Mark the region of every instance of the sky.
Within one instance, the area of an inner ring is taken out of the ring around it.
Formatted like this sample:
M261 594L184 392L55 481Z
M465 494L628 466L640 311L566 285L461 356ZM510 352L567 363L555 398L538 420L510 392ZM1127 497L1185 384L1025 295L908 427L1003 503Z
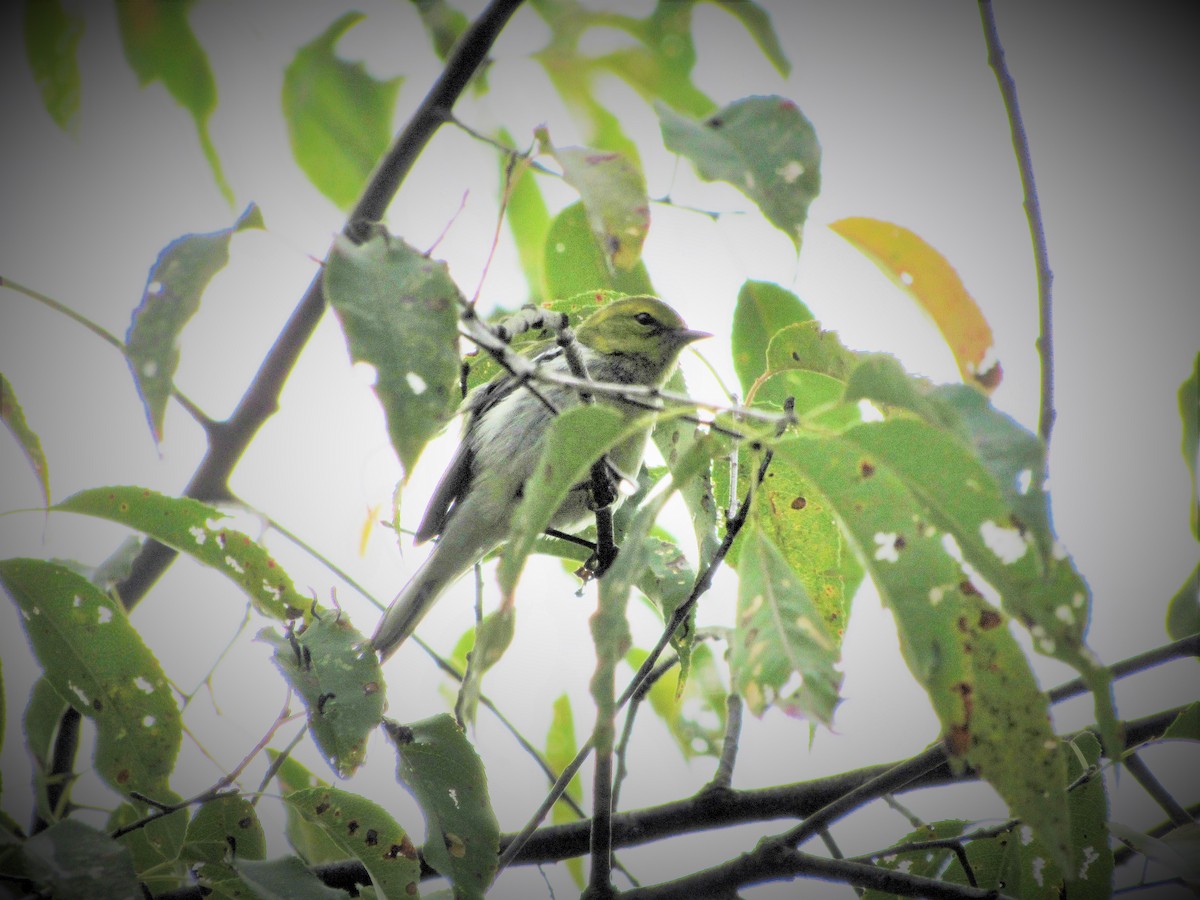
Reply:
M1150 15L1116 3L997 4L997 19L1030 140L1053 272L1057 414L1050 466L1055 526L1095 594L1090 643L1110 663L1163 643L1166 602L1194 566L1176 392L1200 349L1200 309L1193 281L1200 188L1194 175L1196 59L1181 8L1162 6ZM1037 298L1030 242L1005 113L986 56L976 5L952 0L767 3L793 70L781 78L735 21L713 3L696 8L697 84L719 103L768 92L792 98L815 125L823 148L823 192L812 208L799 261L789 240L749 214L708 217L657 203L644 255L657 288L694 326L717 334L704 355L732 383L727 337L736 289L747 278L775 281L795 291L852 348L887 351L935 381L956 381L955 364L930 323L874 267L827 228L852 214L894 221L918 233L952 261L991 324L1006 377L993 402L1031 429L1038 411ZM17 4L0 11L2 275L53 297L123 335L158 251L178 235L228 226L236 215L215 189L188 118L157 85L141 89L121 56L112 13L88 6L81 48L82 106L72 133L61 132L40 107L20 48ZM185 333L177 384L213 417L230 412L343 220L292 162L277 98L290 56L344 11L339 4L196 4L190 20L215 69L220 99L210 128L239 204L260 204L269 229L240 237ZM280 405L233 475L234 492L314 545L386 602L412 570L419 553L376 527L359 550L363 525L386 510L400 472L365 373L351 365L335 321L326 315L287 384ZM91 334L19 295L0 290L0 361L47 453L53 498L103 484L139 484L178 494L204 450L201 430L173 406L161 445L154 444L123 359ZM936 720L900 658L890 617L867 589L856 600L845 643L843 701L831 732L771 712L746 724L734 786L765 786L904 757L935 738ZM264 644L250 640L259 622L234 640L244 604L216 575L181 562L133 616L176 684L196 694L186 715L207 749L228 769L250 748L285 700ZM458 130L442 129L388 211L387 226L419 248L434 244L462 289L488 305L522 302L526 290L507 234L484 275L495 222L495 153ZM591 593L578 599L569 582L522 600L516 642L485 685L527 736L540 744L557 693L571 694L581 741L588 722ZM480 130L503 124L522 141L544 122L560 146L586 139L528 56L547 36L533 10L523 9L496 46L487 97L465 101L458 113ZM6 556L69 557L95 564L120 543L121 531L90 520L24 511L42 504L19 448L0 434L0 543ZM355 5L369 16L338 47L379 77L405 76L394 120L399 128L436 74L436 62L410 5L376 0ZM729 188L704 184L661 148L652 111L622 84L608 83L603 94L642 143L650 194L702 209L747 210L747 201ZM626 802L644 806L690 794L711 776L711 761L684 762L650 715L640 716ZM11 602L0 603L7 722L3 751L4 809L26 821L20 714L35 673ZM490 768L493 799L505 831L517 828L540 799L541 776L486 715L472 735ZM763 828L723 832L620 855L649 882L749 849ZM432 662L412 648L387 664L391 716L411 721L447 708ZM1118 708L1130 717L1198 696L1195 668L1178 664L1118 686ZM337 598L363 631L374 627L375 608L271 532L263 538L300 585ZM419 814L392 782L391 750L374 741L367 769L343 787L382 797L419 833ZM907 830L901 817L867 812L834 831L849 852L881 845ZM445 652L471 620L469 584L441 601L422 633ZM415 525L453 435L428 450L404 494L402 520ZM1114 818L1144 828L1162 818L1125 779L1113 795ZM1183 793L1189 757L1173 746L1146 755L1167 786ZM724 577L702 607L701 624L730 624L735 580ZM202 789L221 773L187 743L179 790ZM530 868L505 877L498 896L547 896L542 876ZM984 787L952 795L972 815L1003 816L1003 807ZM1060 731L1088 723L1087 701L1055 708ZM702 365L688 358L684 368L698 396L719 396ZM1036 670L1047 688L1070 677L1061 665L1037 657ZM926 819L945 814L940 797L914 795L909 804ZM634 608L635 640L653 642L654 618ZM554 563L537 561L526 583L557 577ZM794 885L748 890L746 897L792 896ZM561 871L546 874L561 896L573 891ZM805 896L845 895L844 889L811 884ZM202 688L216 654L232 639L232 650ZM545 184L552 204L570 201L562 186ZM246 515L238 521L256 534L262 523Z

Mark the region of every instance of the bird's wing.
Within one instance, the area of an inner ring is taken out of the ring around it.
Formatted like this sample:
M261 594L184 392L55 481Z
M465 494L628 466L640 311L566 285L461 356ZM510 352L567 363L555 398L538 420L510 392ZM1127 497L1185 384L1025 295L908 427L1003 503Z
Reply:
M415 533L415 542L419 544L441 534L456 504L466 495L472 480L474 454L471 437L474 422L515 391L522 384L519 378L506 373L476 388L462 401L461 410L469 417L459 446L433 492L422 520ZM561 348L552 346L533 357L538 365L561 356Z
M454 504L467 492L471 479L471 467L473 455L468 442L464 439L460 444L433 492L423 517L415 533L415 543L420 544L442 533Z

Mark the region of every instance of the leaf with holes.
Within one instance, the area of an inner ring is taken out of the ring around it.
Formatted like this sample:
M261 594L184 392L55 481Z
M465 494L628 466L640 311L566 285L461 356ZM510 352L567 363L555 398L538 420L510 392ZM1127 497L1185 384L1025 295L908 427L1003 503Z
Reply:
M349 62L337 55L335 46L347 31L366 17L363 13L353 12L341 16L314 40L300 48L284 73L282 104L293 156L312 184L343 211L352 207L391 140L391 121L402 78L380 81L369 74L361 62Z
M700 121L678 114L661 102L655 105L667 149L690 158L703 180L728 182L753 201L770 223L788 235L799 251L809 206L819 194L821 151L813 126L792 101L776 96L756 96L738 100Z
M421 850L425 861L453 883L456 897L481 898L495 875L499 852L499 827L491 805L482 761L461 730L449 715L439 715L406 726L389 722L385 724L398 754L397 775L417 799L425 818L427 838Z
M561 166L565 180L579 192L593 239L602 252L606 267L620 271L629 271L640 260L642 246L650 224L649 202L644 175L629 159L617 152L580 147L554 148L547 132L542 128L538 134L547 151Z
M760 717L772 705L787 713L829 725L839 698L841 675L835 667L839 657L840 640L829 629L820 610L813 602L789 562L759 526L755 516L746 524L739 559L739 583L735 631L730 641L730 666L736 690L744 697L751 712Z
M777 444L773 468L793 471L819 491L837 518L895 618L906 663L928 694L941 723L950 756L965 759L996 789L1017 816L1028 822L1047 844L1055 860L1065 863L1069 852L1068 821L1065 796L1054 787L1065 785L1066 767L1050 723L1048 703L1002 613L984 600L954 555L955 534L938 527L939 520L890 455L878 455L863 448L873 446L871 438L858 434L892 422L861 425L839 436L788 438ZM951 469L940 476L951 480L962 473Z
M241 532L220 526L226 514L193 499L170 497L141 487L115 486L83 490L52 506L51 510L78 513L108 520L139 531L219 571L243 588L259 612L276 619L298 618L314 606L314 601L298 594L290 577L270 556L265 548Z
M293 810L342 850L343 858L352 857L360 861L367 870L380 896L401 898L415 895L420 883L420 865L415 847L405 831L385 809L367 798L332 787L312 787L286 794L283 799L289 810Z
M944 820L921 825L895 843L896 852L886 850L875 859L875 864L886 871L901 871L910 875L926 878L937 878L953 855L951 848L916 849L906 850L903 847L928 841L953 839L963 834L969 823L962 820ZM862 900L895 900L897 895L873 888L862 893Z
M462 297L445 264L428 258L402 240L386 234L378 234L359 246L340 235L335 241L324 275L324 293L341 323L353 360L371 365L376 373L374 388L386 415L389 435L408 479L423 449L453 415L459 396L458 312Z
M246 229L264 227L261 211L252 203L232 226L209 233L185 235L171 242L159 255L149 274L139 306L135 309L126 337L126 357L145 410L155 440L161 440L167 403L174 388L173 378L180 359L178 340L183 328L198 310L201 297L212 279L228 262L230 241L233 235Z
M303 628L281 635L272 629L264 629L257 637L275 648L273 662L305 703L310 730L325 759L341 778L349 777L365 760L367 737L379 724L383 712L385 689L379 661L368 640L339 613L326 612Z
M168 785L182 739L181 717L163 670L119 605L83 577L56 563L19 558L0 561L0 582L17 604L29 642L49 681L61 697L94 722L97 734L93 761L97 772L114 790L125 796L133 790L167 804L177 798Z

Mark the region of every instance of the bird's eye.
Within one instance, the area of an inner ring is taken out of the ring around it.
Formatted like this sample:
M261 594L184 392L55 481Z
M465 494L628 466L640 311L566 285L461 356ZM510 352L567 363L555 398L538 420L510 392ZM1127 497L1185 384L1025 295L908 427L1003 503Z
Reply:
M657 324L655 318L650 314L645 312L641 312L634 316L635 321L642 325L647 326Z

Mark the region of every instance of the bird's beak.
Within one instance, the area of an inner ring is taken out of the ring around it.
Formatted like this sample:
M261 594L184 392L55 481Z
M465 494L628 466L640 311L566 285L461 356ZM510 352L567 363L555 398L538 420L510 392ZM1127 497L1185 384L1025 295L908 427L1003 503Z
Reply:
M712 334L698 330L684 329L676 334L681 345L686 345L696 341L712 337Z

